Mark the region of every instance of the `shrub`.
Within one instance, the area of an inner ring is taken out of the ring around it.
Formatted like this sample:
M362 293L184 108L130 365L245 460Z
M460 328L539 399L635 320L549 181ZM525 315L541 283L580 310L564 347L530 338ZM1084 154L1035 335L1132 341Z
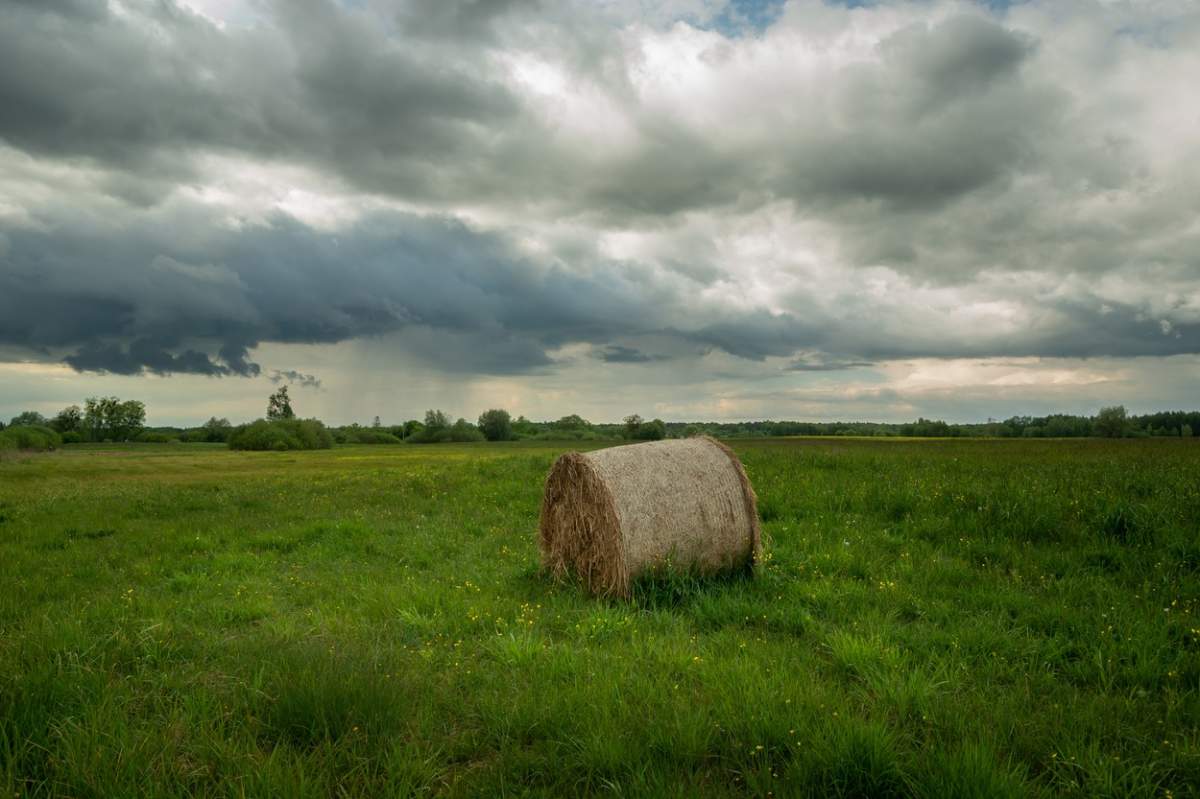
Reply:
M380 426L365 427L356 424L330 429L334 442L338 444L394 444L403 443L400 437L392 431L396 430L402 431L403 427L393 428L387 428Z
M323 449L333 447L333 438L329 431L318 419L281 419L271 420L261 419L252 423L235 428L228 438L228 447L235 450L269 450L280 451L304 449Z
M381 430L358 428L360 429L343 429L334 433L339 443L356 444L398 444L402 443L401 439L391 433Z
M77 432L82 428L83 420L83 415L82 411L78 405L71 405L59 412L55 418L47 424L61 434L69 432Z
M1127 435L1129 431L1129 422L1125 407L1120 406L1106 407L1101 409L1093 424L1093 430L1099 436L1111 438L1117 438Z
M217 443L225 443L227 440L233 428L229 421L224 418L219 418L215 417L211 417L203 426L197 429L203 432L204 438L199 440Z
M51 428L39 425L22 425L20 426L11 426L0 432L0 439L8 441L9 445L0 445L0 448L43 451L56 449L62 445L63 441L61 436Z
M605 437L592 430L567 430L556 428L535 433L525 437L531 440L542 441L568 441L601 440Z
M636 440L653 441L664 439L666 433L665 424L661 419L655 419L654 420L640 423L632 435Z
M465 420L461 418L452 425L431 427L427 425L423 430L415 433L406 440L413 443L441 443L482 441L485 437L476 427Z
M168 443L174 441L178 441L179 439L166 433L151 431L144 431L134 438L134 441L142 443Z
M48 425L48 420L41 414L35 411L25 411L13 417L8 424L8 428L17 427L40 427Z
M74 444L82 442L83 438L80 432L72 430L62 433L61 437L64 444Z
M513 438L513 432L510 414L502 409L489 409L480 415L478 422L478 427L486 438L490 441L498 441L509 440Z

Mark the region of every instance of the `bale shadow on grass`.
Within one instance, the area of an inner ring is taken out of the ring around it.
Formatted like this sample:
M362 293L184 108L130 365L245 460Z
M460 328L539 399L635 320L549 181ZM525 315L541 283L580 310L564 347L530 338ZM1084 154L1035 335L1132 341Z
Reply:
M699 602L705 602L734 593L743 593L754 585L754 568L749 567L713 575L700 574L694 571L677 569L667 566L641 575L632 582L629 603L641 610L682 612L689 611Z

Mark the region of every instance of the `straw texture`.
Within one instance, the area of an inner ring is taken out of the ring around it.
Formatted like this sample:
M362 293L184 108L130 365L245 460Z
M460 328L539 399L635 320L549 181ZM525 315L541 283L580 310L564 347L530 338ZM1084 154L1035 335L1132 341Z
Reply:
M574 572L593 593L628 597L632 579L664 563L706 574L748 567L758 560L761 545L755 494L734 452L709 437L700 437L615 447L588 453L568 453L557 459L546 480L539 535L543 566L558 578Z

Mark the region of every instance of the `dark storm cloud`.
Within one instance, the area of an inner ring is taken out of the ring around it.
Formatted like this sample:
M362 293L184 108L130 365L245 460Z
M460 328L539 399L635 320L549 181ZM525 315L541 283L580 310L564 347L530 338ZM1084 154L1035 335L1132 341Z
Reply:
M314 375L304 373L294 370L273 370L269 378L272 383L277 385L286 380L290 384L298 384L302 387L311 388L321 388L322 383L320 379Z
M234 232L216 228L207 239L187 245L152 224L119 231L12 231L0 275L0 343L43 353L67 351L65 361L78 369L119 373L186 371L204 374L258 374L259 366L248 361L245 348L261 342L329 343L404 331L401 342L439 366L503 374L539 370L553 364L546 350L572 342L604 343L622 334L654 331L661 312L677 314L679 299L667 285L629 264L599 264L592 274L577 274L558 264L534 262L522 257L503 236L474 232L451 220L385 213L331 236L281 217L273 225Z
M979 13L902 25L872 48L842 41L862 37L843 10L794 5L763 35L732 41L681 26L596 26L588 3L276 0L254 4L255 24L220 27L168 0L99 1L0 3L0 348L90 371L258 375L249 352L261 343L329 343L381 337L445 372L524 374L555 370L555 349L581 343L602 363L642 363L715 351L753 362L785 357L797 373L849 369L892 358L932 357L1158 355L1198 352L1195 159L1180 158L1180 116L1154 109L1150 82L1108 97L1101 77L1114 61L1109 39L1097 35L1083 71L1077 50L1038 60L1077 39L1024 33ZM303 191L341 203L321 232L274 211L286 186L269 186L270 199L237 197L239 171L317 176ZM881 16L918 19L918 4L887 8ZM438 212L487 220L493 232L471 228ZM432 215L364 212L389 203ZM840 33L820 40L826 22Z
M1013 32L996 23L972 15L951 18L932 28L918 24L899 31L883 41L880 47L886 57L885 66L908 76L914 85L915 111L925 113L941 108L957 99L986 91L1000 81L1014 77L1021 63L1033 50L1034 43L1026 36Z
M531 333L506 331L493 321L489 321L487 331L450 329L442 327L420 326L406 327L392 339L392 346L440 373L463 375L520 375L549 374L558 364L545 352L550 340ZM555 337L555 344L562 343L561 337Z
M99 19L108 13L107 3L92 0L10 0L14 5L40 9L64 16Z
M449 190L438 174L445 169L449 183L463 153L486 156L520 109L506 87L488 78L477 59L438 59L402 36L389 37L367 12L350 12L327 0L267 3L270 23L227 33L173 3L138 0L130 12L118 14L102 4L7 4L0 8L0 138L17 147L43 155L90 158L125 170L125 192L136 195L138 180L152 187L187 180L193 170L188 157L199 153L240 154L324 166L366 186L387 187L410 196L436 195Z
M1029 302L1036 319L1023 329L992 334L985 330L966 330L951 336L933 329L902 328L882 312L872 326L843 325L826 341L832 345L848 348L866 358L879 361L922 357L943 358L984 358L1014 356L1060 357L1122 357L1165 356L1200 352L1200 324L1168 324L1164 330L1164 320L1150 315L1136 305L1105 302L1096 296L1065 299L1049 299Z
M787 368L792 371L807 372L833 372L874 366L875 364L869 361L842 359L819 353L807 353L794 360Z
M635 364L656 362L668 360L667 356L656 354L648 354L637 349L621 345L611 345L598 352L596 357L607 363L620 363Z
M540 12L545 4L542 0L412 0L412 2L397 4L396 16L403 29L419 36L454 39L487 40L493 36L495 27L505 16L517 11Z
M190 348L174 354L164 343L146 339L136 339L127 345L89 342L81 346L78 351L64 358L64 362L78 371L97 371L125 375L141 374L146 371L158 374L191 373L213 376L221 376L235 373L231 367L214 362L208 355Z
M746 316L733 316L701 324L696 330L680 331L681 335L702 345L753 361L761 361L770 356L790 356L799 349L821 341L833 331L829 326L833 320L824 315L819 317L815 315L803 320L792 314L770 314L765 313Z
M263 342L328 343L395 334L398 346L444 370L512 375L553 369L553 349L572 343L593 344L601 360L614 363L646 362L660 358L617 341L662 336L670 351L720 351L752 362L804 352L853 352L863 359L1013 355L1162 355L1200 350L1200 325L1168 324L1133 306L1101 302L1097 297L1046 298L1034 306L1036 321L1017 332L995 333L973 329L947 336L946 327L906 318L903 306L832 310L814 306L792 313L772 313L758 307L734 311L696 298L691 280L647 265L579 255L573 265L523 255L506 236L475 231L451 219L379 213L335 233L321 233L283 216L268 225L231 230L217 225L184 241L170 227L147 222L115 231L104 229L10 230L0 269L0 346L20 347L45 359L59 356L76 369L124 374L186 372L218 376L259 374L260 365L250 362L246 349ZM814 360L803 356L792 367L800 371L857 365L848 359Z
M257 376L261 370L259 365L248 360L248 345L244 342L236 340L227 340L219 349L219 356L231 373L236 375L248 377Z
M193 180L197 154L234 155L313 166L365 190L426 202L485 201L546 203L608 220L653 217L779 195L805 204L866 198L915 207L934 207L1005 176L1019 164L1050 115L1047 91L1022 81L1019 70L1034 47L1027 38L972 16L901 30L881 44L881 62L844 69L823 100L833 115L805 118L787 136L751 147L731 144L724 127L690 127L670 114L640 108L626 74L638 67L613 39L586 29L587 16L529 1L369 3L345 8L329 0L277 0L260 5L264 18L254 27L223 30L171 2L134 1L127 12L63 0L55 4L19 3L0 7L0 139L23 150L48 156L89 158L123 171L106 189L134 204L150 204L173 186ZM631 146L597 157L557 140L556 124L537 117L509 83L505 63L493 57L509 41L566 59L580 82L606 94L637 133Z
M1042 85L1023 81L1019 68L1035 49L1029 38L977 17L956 17L934 26L918 24L897 32L880 43L880 62L850 66L832 91L835 113L800 132L786 168L783 188L801 203L864 199L884 201L894 208L935 208L1014 172L1035 148L1038 137L1053 123L1055 94Z

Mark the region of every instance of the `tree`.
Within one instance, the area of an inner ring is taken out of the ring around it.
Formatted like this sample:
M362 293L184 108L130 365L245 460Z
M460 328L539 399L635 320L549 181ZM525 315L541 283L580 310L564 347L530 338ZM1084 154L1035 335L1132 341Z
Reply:
M1188 438L1193 437L1193 430L1191 426L1187 424L1183 424L1180 429L1180 433L1181 437Z
M1102 437L1113 438L1123 437L1128 432L1128 419L1126 410L1123 405L1101 408L1097 416L1093 426L1094 431Z
M512 429L511 418L508 412L502 409L489 409L481 414L478 420L478 427L488 441L503 441L512 439Z
M472 424L461 418L451 424L446 414L442 411L430 410L426 414L424 427L406 438L410 443L426 444L450 442L459 442L480 441L484 440L483 434Z
M623 422L625 429L625 434L627 438L635 438L638 430L642 424L643 418L636 414L632 414L624 418Z
M84 412L83 429L86 439L90 441L104 441L105 424L104 420L105 416L104 410L110 398L86 398Z
M78 405L70 405L59 412L54 419L50 421L50 426L59 433L78 432L81 430L83 423L83 415L82 411Z
M218 418L214 416L209 419L202 427L204 434L204 440L210 442L218 442L222 443L227 442L233 427L227 418Z
M145 408L142 402L133 400L116 403L108 422L109 429L112 433L114 440L121 441L130 440L139 433L144 426L145 416Z
M450 426L449 418L446 413L440 410L432 409L426 411L424 423L424 427L425 431L430 432L446 429Z
M329 449L334 442L331 434L320 421L313 419L296 419L259 420L236 428L231 432L227 443L230 449L239 450L271 450L280 451L302 449Z
M483 440L484 436L476 427L463 418L460 418L450 427L448 440L455 442L466 442Z
M634 434L634 437L639 440L654 441L664 439L666 432L665 423L660 419L655 419L648 422L644 422L640 424Z
M512 422L512 430L514 438L518 438L531 437L539 432L538 426L529 420L522 415Z
M28 426L48 426L48 421L43 415L35 411L25 411L12 418L9 423L9 427Z
M373 419L372 428L378 429L382 427L380 418L377 414Z
M270 395L268 403L267 418L271 420L291 419L296 417L291 405L287 386L281 386L276 392Z
M125 441L136 435L144 427L145 407L142 402L134 400L122 401L116 397L87 398L83 414L82 428L89 440L96 441Z

